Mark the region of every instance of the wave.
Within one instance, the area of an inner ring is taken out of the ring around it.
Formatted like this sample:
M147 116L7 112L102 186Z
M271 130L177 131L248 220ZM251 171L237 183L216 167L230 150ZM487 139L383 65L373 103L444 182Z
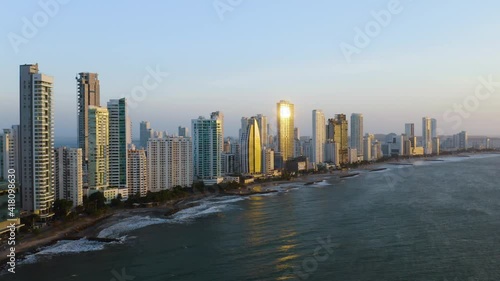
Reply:
M53 245L41 248L37 253L27 255L22 259L19 262L20 265L36 263L41 257L47 257L56 255L87 252L103 250L105 246L110 243L95 241L91 241L85 238L77 240L61 240Z
M188 223L194 221L195 219L217 213L220 213L229 208L231 203L235 203L246 199L239 196L227 196L225 197L207 198L198 201L199 205L188 208L180 211L173 215L168 219L165 220L169 223Z
M100 231L97 237L100 238L119 238L121 234L127 233L136 229L142 228L151 225L159 224L167 222L167 220L162 218L152 218L148 216L145 217L141 216L134 216L132 217L126 218L115 224L111 226Z

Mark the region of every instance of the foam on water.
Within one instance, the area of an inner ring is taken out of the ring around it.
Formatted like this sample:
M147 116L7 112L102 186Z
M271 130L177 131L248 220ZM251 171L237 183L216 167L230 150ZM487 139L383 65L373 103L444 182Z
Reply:
M98 251L103 249L107 243L104 242L92 241L83 238L78 240L59 240L56 244L42 248L41 250L33 254L28 255L23 258L18 264L27 264L36 263L40 257L45 257L55 255L77 253L87 252L94 251Z
M202 199L197 202L199 205L188 208L180 211L170 217L166 222L173 223L185 223L192 222L195 218L205 217L212 214L220 213L229 208L231 203L235 203L246 199L239 196L228 196L226 197L219 197Z
M314 183L313 186L318 186L320 187L324 186L328 186L332 185L325 180L320 181L322 182Z
M122 234L127 233L136 229L142 228L151 225L159 224L167 222L167 220L162 218L152 218L148 216L145 217L141 216L134 216L132 217L126 218L115 224L111 226L100 231L98 235L99 238L119 238Z

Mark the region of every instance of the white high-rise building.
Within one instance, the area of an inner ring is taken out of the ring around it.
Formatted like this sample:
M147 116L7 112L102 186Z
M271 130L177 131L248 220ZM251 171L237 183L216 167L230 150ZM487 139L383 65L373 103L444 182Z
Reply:
M357 150L358 156L363 156L363 115L358 113L353 113L351 116L351 131L350 146L351 148L355 148Z
M221 171L221 167L222 161L221 157L223 149L223 125L222 114L212 114L212 119L206 119L202 117L192 120L193 148L193 153L194 175L195 179L201 180L209 184L218 183L222 182Z
M188 187L193 184L192 145L191 138L168 136L164 138L153 138L148 141L147 165L148 175L148 187L149 191L154 192L170 189L176 186Z
M431 118L425 117L423 117L422 122L422 142L424 150L424 154L432 154L432 123Z
M74 148L60 147L55 149L55 190L56 198L72 201L74 207L83 205L83 150L80 148Z
M147 164L146 151L142 149L137 149L132 145L131 149L128 152L128 171L127 175L128 191L129 196L138 194L142 197L147 196L148 186L148 175Z
M88 113L89 120L88 121L89 141L88 150L89 154L88 173L88 188L95 190L102 191L109 187L109 114L107 109L105 108L93 106L89 106Z
M324 151L326 142L326 121L324 113L320 110L312 110L312 140L313 150L311 162L316 163L316 164L321 163L325 161Z
M54 200L54 127L53 100L53 85L54 81L53 77L42 74L38 72L38 64L33 65L20 65L20 130L19 134L20 138L20 169L17 171L21 186L21 201L23 210L37 214L41 220L45 220L53 216L52 207Z
M127 188L127 162L128 146L130 145L131 135L130 121L127 112L127 102L125 98L113 99L107 103L109 118L109 186L113 188Z

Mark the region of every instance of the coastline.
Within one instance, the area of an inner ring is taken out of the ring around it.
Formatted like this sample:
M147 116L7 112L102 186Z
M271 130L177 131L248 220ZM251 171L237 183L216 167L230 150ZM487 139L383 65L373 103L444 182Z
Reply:
M319 182L328 178L344 175L358 171L368 171L380 168L381 166L399 162L412 164L418 161L433 161L440 158L457 157L461 157L456 154L445 155L404 159L395 160L395 159L373 163L364 164L346 171L335 170L330 172L304 175L288 180L284 180L249 184L244 188L232 190L221 193L204 193L192 194L186 197L169 201L158 206L127 209L112 209L105 214L98 217L85 217L80 220L55 225L53 229L48 229L37 235L31 234L27 234L27 238L17 242L16 249L16 259L18 260L29 254L36 253L43 247L52 245L62 240L74 240L84 238L97 238L100 231L109 227L124 219L138 215L143 215L152 216L160 218L167 218L183 210L197 205L192 202L212 196L247 196L277 192L277 191L270 188L279 186L285 184L293 184L306 185L312 182ZM5 246L0 251L0 261L5 262L6 256L9 252ZM497 153L474 153L475 155L486 154L499 154Z

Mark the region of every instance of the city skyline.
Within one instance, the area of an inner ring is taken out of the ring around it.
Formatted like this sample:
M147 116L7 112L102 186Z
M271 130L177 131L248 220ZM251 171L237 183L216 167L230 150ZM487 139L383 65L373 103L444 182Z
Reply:
M176 132L177 126L189 126L189 121L208 109L224 111L226 116L226 135L237 136L240 118L259 112L269 117L271 126L275 126L276 114L273 104L276 100L289 100L296 105L296 126L301 128L302 135L311 135L310 110L321 107L327 118L339 113L363 112L365 119L364 130L376 133L401 133L399 118L418 124L421 116L434 116L448 136L465 129L472 135L498 136L500 133L489 131L488 121L500 117L496 110L500 104L496 94L484 101L454 128L458 121L445 122L444 114L473 95L481 79L496 81L500 74L495 66L500 62L496 55L497 39L491 36L499 22L491 15L499 3L487 1L490 6L464 2L453 6L429 1L401 1L402 12L393 16L392 22L351 62L347 62L339 46L343 42L351 44L357 27L361 28L372 19L371 11L382 11L389 1L372 1L362 9L351 3L331 3L324 1L314 5L287 1L288 13L279 13L284 5L256 1L238 6L221 21L211 3L196 4L155 2L151 17L133 23L121 22L122 28L113 30L112 41L101 29L110 18L117 17L114 5L103 3L99 11L89 10L92 6L74 2L59 6L59 12L25 44L21 44L16 54L8 38L0 45L6 56L0 74L7 82L0 92L3 102L16 105L18 65L38 62L47 74L55 77L55 118L67 122L56 122L55 137L73 137L78 118L71 112L75 105L75 76L83 71L98 72L101 86L101 101L130 96L134 87L142 85L144 77L156 72L154 87L143 101L135 101L130 113L133 123L134 139L138 139L139 120L149 120L157 130ZM11 13L3 14L6 24L0 27L4 34L20 34L23 27L22 17L29 19L42 8L33 3L10 2ZM0 111L0 127L6 128L19 123L14 105ZM119 9L125 17L132 17L141 4L127 2ZM74 29L83 20L82 16L91 12L94 16L91 25L75 34ZM175 11L189 11L196 20L189 23ZM110 46L109 50L95 52L95 41ZM464 19L454 15L460 11L481 16ZM288 25L271 24L279 14ZM53 46L48 42L54 42L66 37L64 44ZM129 29L138 30L133 38L128 36ZM90 43L79 39L90 35L93 39ZM299 24L290 19L306 16ZM276 48L286 43L288 50ZM421 14L426 14L426 22L422 23ZM200 38L200 27L207 32ZM446 22L441 21L443 15L449 16ZM186 108L179 113L178 107ZM198 44L201 39L207 44Z

